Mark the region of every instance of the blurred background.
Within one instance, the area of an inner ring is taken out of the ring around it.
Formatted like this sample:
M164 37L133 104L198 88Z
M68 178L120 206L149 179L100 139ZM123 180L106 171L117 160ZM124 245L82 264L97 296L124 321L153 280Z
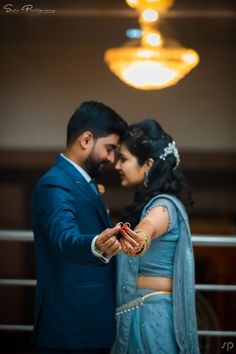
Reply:
M173 6L161 18L160 27L163 34L176 40L184 47L194 49L201 58L198 66L174 86L159 90L144 91L135 89L120 81L109 69L104 60L104 53L107 49L121 46L127 41L126 30L139 27L136 12L127 6L124 0L8 1L0 1L0 42L1 46L0 69L0 230L31 230L30 215L30 203L32 191L37 180L54 162L57 154L65 149L66 135L66 125L70 117L83 100L96 100L109 105L127 120L129 124L148 118L157 119L166 131L173 135L181 154L181 170L185 173L192 188L195 203L189 215L193 235L209 236L213 240L210 246L195 245L197 284L236 285L234 265L235 247L214 246L214 236L236 236L236 138L235 72L236 54L236 5L234 0L176 0ZM34 285L29 282L19 286L8 281L18 279L35 280L35 261L32 241L7 240L7 231L0 231L0 353L33 353L30 342L33 319ZM236 309L235 292L229 291L197 290L199 331L228 331L228 335L200 335L202 353L234 352L236 345L235 333L236 329L235 316ZM104 199L109 208L113 221L118 220L124 208L132 199L132 191L121 192L118 175L109 169L99 180L106 188ZM43 11L25 11L21 9L28 3Z

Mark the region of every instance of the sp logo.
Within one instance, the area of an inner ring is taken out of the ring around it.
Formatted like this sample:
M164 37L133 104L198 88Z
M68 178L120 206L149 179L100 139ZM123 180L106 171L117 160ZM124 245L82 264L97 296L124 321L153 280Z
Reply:
M234 343L232 342L224 342L221 348L222 349L226 349L227 351L227 352L234 348Z

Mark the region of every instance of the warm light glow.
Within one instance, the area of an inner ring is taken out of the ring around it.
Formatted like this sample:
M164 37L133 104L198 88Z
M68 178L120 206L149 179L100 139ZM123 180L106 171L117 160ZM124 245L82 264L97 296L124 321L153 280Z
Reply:
M130 7L135 8L137 6L138 2L138 0L126 0L126 2Z
M182 59L187 63L191 64L195 62L195 55L192 53L185 53L182 55Z
M157 87L162 88L170 85L174 80L177 74L178 74L176 70L169 69L169 68L162 64L153 60L148 60L146 61L137 61L132 64L125 66L122 72L122 76L124 81L128 83L131 86L138 88L143 88L144 86L148 89L157 88ZM158 77L158 84L156 81L156 77Z
M145 33L145 31L142 38L142 41L143 45L156 46L160 46L162 43L161 35L158 33L153 32L149 33Z
M175 0L126 0L126 3L131 7L140 10L148 8L152 8L158 11L160 11L162 12L167 10L173 5L174 1Z
M194 50L184 48L172 41L166 41L156 27L157 20L160 12L165 11L174 3L174 0L126 0L128 5L138 10L139 14L139 21L141 29L141 36L139 40L134 40L122 47L118 48L108 49L105 53L104 59L110 70L121 80L130 86L138 89L147 90L162 89L176 84L198 64L199 60L199 56Z
M158 19L158 12L155 10L151 9L148 9L144 10L141 14L141 21L148 22L148 23L152 22L156 22Z
M110 49L105 52L105 61L108 65L111 71L127 84L135 88L145 90L160 89L168 87L175 84L197 65L199 58L196 52L190 49L186 49L181 47L144 49L141 47L122 47L120 48ZM188 58L192 58L190 63Z
M140 48L137 52L136 55L137 53L137 58L142 58L149 59L153 56L153 52L152 51L148 49L144 49Z

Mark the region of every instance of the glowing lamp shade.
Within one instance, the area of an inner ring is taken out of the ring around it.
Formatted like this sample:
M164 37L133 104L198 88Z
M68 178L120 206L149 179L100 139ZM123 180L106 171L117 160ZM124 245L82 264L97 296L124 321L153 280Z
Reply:
M185 48L178 46L180 47L162 47L145 49L142 47L125 47L108 49L105 53L104 59L112 72L128 85L140 90L153 90L165 88L174 85L195 67L199 61L199 56L194 50Z

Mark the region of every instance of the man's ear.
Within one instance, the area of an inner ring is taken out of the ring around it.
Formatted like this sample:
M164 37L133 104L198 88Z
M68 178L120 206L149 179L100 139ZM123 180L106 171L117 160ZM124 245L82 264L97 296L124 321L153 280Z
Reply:
M79 143L82 149L86 149L89 148L94 141L94 138L92 132L88 131L86 131L82 133L79 138Z

